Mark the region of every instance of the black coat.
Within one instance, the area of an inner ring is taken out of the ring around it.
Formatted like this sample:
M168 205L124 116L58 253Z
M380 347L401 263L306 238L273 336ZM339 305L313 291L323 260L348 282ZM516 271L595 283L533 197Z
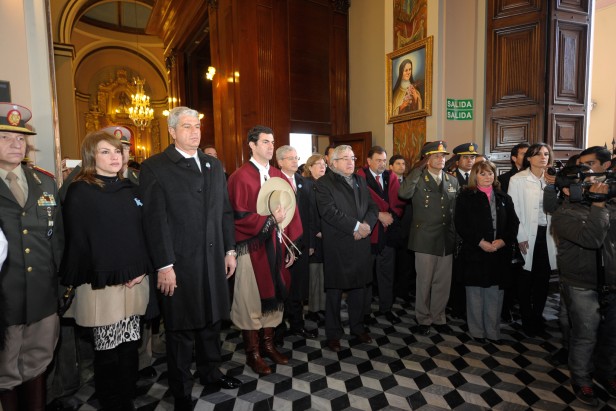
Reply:
M316 180L312 178L307 177L303 179L309 187L310 213L310 223L308 228L309 232L309 243L308 247L314 249L314 253L310 256L309 263L323 263L323 251L322 238L316 236L321 232L321 220L316 201Z
M176 150L174 145L170 145L165 151L150 158L143 162L140 174L140 191L143 203L143 213L144 229L152 262L156 269L173 264L176 275L177 287L172 297L161 296L161 305L166 327L171 330L180 330L202 328L209 322L229 318L230 310L229 294L224 262L225 252L235 248L233 213L229 201L226 181L221 163L217 159L198 151L202 173L192 158L186 159Z
M310 234L309 225L310 227L311 211L310 199L312 188L312 182L308 179L306 179L299 174L295 173L296 193L296 206L299 210L303 233L300 239L293 239L301 252L302 253L289 269L291 274L291 284L289 297L294 300L303 300L308 298L309 278L309 254Z
M348 289L361 288L372 281L372 256L369 236L360 240L354 240L353 233L357 222L366 222L373 229L377 221L378 215L378 209L371 197L367 187L365 179L353 174L353 178L359 195L356 203L354 191L341 175L332 172L320 178L316 183L316 200L321 219L324 259L324 280L325 288L342 289Z
M510 271L513 247L515 245L519 222L510 196L498 190L494 190L496 205L496 237L494 233L490 206L487 196L479 190L467 188L461 191L456 201L455 224L458 233L462 240L461 260L463 265L464 283L467 286L487 287L497 285L504 287L508 286L510 282ZM484 252L479 246L481 239L491 242L495 239L502 239L505 243L504 247L493 253Z

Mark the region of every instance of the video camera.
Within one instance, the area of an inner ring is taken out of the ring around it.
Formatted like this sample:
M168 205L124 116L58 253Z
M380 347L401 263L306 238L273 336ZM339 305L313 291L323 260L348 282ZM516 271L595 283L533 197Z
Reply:
M569 188L569 202L579 202L583 201L592 202L602 202L610 199L616 197L616 173L611 170L599 173L593 172L587 165L563 166L556 174L556 178L555 185L558 190L565 188ZM594 183L586 180L589 176L602 177L602 182L608 185L608 194L590 192L589 189Z

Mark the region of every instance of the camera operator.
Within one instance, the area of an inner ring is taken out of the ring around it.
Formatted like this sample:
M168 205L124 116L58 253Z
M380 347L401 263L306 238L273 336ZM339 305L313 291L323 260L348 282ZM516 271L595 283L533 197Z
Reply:
M552 215L552 227L557 240L561 295L565 302L571 323L568 363L574 392L577 398L585 404L596 406L598 402L593 387L593 377L608 393L611 397L616 398L616 318L616 204L608 198L609 185L602 182L594 182L583 196L584 201L576 201L571 196L574 184L579 187L585 172L591 171L587 166L581 165L563 169L557 178L557 184L564 194L565 200ZM593 364L593 352L597 361ZM593 177L585 179L592 181ZM593 202L588 201L592 196Z

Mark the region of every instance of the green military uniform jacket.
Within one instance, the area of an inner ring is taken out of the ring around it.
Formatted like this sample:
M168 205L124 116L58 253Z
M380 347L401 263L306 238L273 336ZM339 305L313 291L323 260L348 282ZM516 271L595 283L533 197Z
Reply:
M56 312L57 308L57 273L64 245L64 237L60 204L57 187L54 179L40 171L21 166L26 177L28 188L28 197L23 208L19 205L5 182L0 182L0 225L9 243L8 255L0 273L0 294L5 300L2 315L6 325L27 324L36 322Z
M454 250L455 238L454 216L455 202L459 186L456 178L444 172L441 184L439 187L426 168L421 167L413 170L400 186L399 197L403 199L410 199L412 203L413 215L411 224L408 248L416 252L440 256L452 254Z

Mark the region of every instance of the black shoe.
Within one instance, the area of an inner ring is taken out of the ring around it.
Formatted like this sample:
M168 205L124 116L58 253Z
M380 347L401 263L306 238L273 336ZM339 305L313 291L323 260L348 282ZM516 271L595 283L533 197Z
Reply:
M601 385L601 386L612 398L616 398L616 378L612 379L606 380L601 379L596 381Z
M473 337L473 340L476 342L480 344L484 344L486 343L486 339L484 338L477 338Z
M305 315L305 319L308 320L309 320L318 324L321 320L321 316L316 312L309 312Z
M138 374L139 378L149 379L157 377L157 373L153 366L148 366L138 371Z
M504 345L504 341L501 339L492 339L488 338L487 341L492 344L495 345Z
M573 388L577 399L581 402L587 405L592 406L598 406L598 401L593 389L591 386L580 386L574 385Z
M239 379L229 376L223 375L218 381L214 382L209 382L201 381L201 385L212 387L216 387L220 389L234 389L240 387L243 383Z
M378 324L376 318L369 314L368 314L364 316L364 325L366 326Z
M419 325L418 328L417 332L421 335L427 336L430 335L430 326L428 325Z
M318 335L318 329L314 329L310 330L303 327L302 328L296 329L289 329L289 334L296 335L300 336L306 339L313 339L317 337Z

